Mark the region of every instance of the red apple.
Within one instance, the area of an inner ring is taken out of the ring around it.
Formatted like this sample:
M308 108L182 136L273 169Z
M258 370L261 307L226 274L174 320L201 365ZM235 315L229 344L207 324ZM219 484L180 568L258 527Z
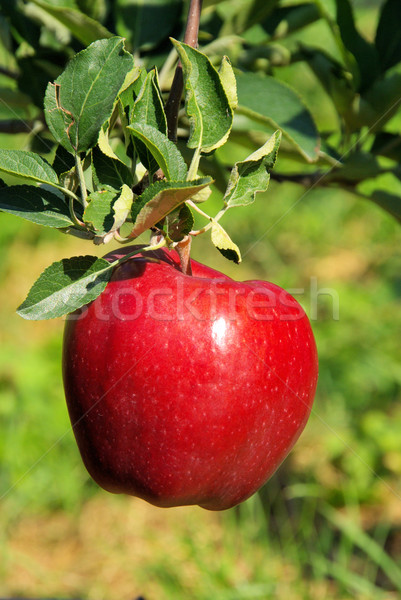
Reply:
M183 275L175 251L162 250L130 259L117 268L105 290L93 303L70 316L66 323L63 360L64 383L69 412L82 458L90 474L99 485L111 492L132 494L160 507L195 504L211 510L227 509L248 498L266 482L290 451L306 424L315 394L318 368L315 342L308 319L300 305L280 287L263 281L238 282L192 260L193 276Z

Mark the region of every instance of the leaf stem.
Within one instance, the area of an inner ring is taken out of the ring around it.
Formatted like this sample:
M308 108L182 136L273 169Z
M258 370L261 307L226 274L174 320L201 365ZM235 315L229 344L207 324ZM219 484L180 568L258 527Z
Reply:
M195 151L193 155L189 169L187 175L187 181L190 181L196 178L201 156L201 149L199 146Z
M69 201L69 210L71 218L74 224L81 229L82 228L86 229L84 223L80 221L76 215L74 208L74 198L70 196Z
M198 205L191 200L187 200L186 203L188 205L205 218L210 221L211 219L212 221L212 217L211 217L201 209L198 206Z
M214 217L212 217L200 209L197 204L190 200L187 200L186 203L188 205L205 218L210 222L202 228L198 230L194 230L190 232L190 235L194 237L198 235L202 234L209 230L214 222L218 222L225 213L228 207L225 207L219 211L219 213Z
M79 181L81 192L82 203L84 207L85 208L86 208L88 204L87 197L87 190L85 181L84 176L83 168L81 159L78 153L76 153L75 156L75 161L77 174Z
M147 247L139 249L127 254L124 256L110 263L110 267L114 267L119 265L124 262L128 259L143 252L147 252L154 251L163 247L166 246L166 240L163 238L161 241L156 244L147 246Z
M168 129L168 136L171 141L176 141L177 137L178 114L180 106L183 88L183 74L180 60L177 65L169 96L165 106L165 111L167 119ZM202 0L191 0L187 20L184 38L184 42L192 47L196 47L198 43L198 37L200 17L202 5Z

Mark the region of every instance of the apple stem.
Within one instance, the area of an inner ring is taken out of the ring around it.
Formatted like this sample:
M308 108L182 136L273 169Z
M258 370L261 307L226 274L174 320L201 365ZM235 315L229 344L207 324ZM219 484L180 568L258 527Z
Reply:
M177 134L178 116L181 100L183 88L183 75L181 62L179 61L176 68L169 96L165 106L165 111L167 119L168 129L168 136L170 140L177 141ZM184 38L184 42L192 47L196 47L198 43L198 38L199 26L202 4L202 0L191 0L187 20Z
M183 240L176 245L175 248L179 256L181 265L181 269L184 274L191 276L192 272L190 256L191 244L192 240L190 236L186 236Z

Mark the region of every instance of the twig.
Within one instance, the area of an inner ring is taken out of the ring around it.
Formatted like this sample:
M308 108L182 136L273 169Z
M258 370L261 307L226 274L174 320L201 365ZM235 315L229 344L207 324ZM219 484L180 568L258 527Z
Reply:
M0 122L0 133L8 133L12 134L30 132L33 126L33 122L26 122L22 120L5 120Z
M183 78L181 61L177 65L169 96L165 106L168 128L168 138L176 142L177 136L178 114L180 106L183 88ZM197 46L198 40L199 24L202 5L202 0L191 0L188 15L184 39L185 43L193 47Z
M3 75L4 75L12 79L17 80L19 76L18 72L12 71L4 67L0 66L0 74Z

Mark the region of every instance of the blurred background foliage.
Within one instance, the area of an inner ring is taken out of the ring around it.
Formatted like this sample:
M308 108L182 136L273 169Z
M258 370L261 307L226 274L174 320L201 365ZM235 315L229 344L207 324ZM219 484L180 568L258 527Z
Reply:
M15 309L46 265L65 256L105 251L2 213L1 217L0 356L0 595L129 600L141 594L148 600L179 598L228 600L285 598L300 599L395 599L401 595L401 369L400 354L401 310L400 196L401 6L399 1L205 0L200 36L201 48L217 63L227 53L238 71L257 74L272 87L257 117L241 110L229 144L202 162L202 169L216 177L217 189L208 202L210 210L220 209L222 182L227 179L227 165L248 155L274 125L268 119L274 84L290 85L305 105L308 125L301 119L291 125L298 139L310 135L310 114L320 138L320 149L309 157L287 136L269 189L250 209L233 211L225 221L244 258L241 266L228 264L202 236L194 242L193 257L239 279L266 278L292 291L310 314L320 356L320 378L314 411L306 429L290 457L261 492L237 508L217 515L194 507L160 510L135 499L110 496L93 485L82 465L69 423L62 390L60 361L63 321L26 322L15 315ZM69 57L92 41L116 33L127 37L127 46L146 67L159 66L164 90L168 91L174 67L168 36L181 37L188 4L179 0L32 0L0 0L0 147L38 150L51 161L55 150L41 114L45 85L60 73Z

